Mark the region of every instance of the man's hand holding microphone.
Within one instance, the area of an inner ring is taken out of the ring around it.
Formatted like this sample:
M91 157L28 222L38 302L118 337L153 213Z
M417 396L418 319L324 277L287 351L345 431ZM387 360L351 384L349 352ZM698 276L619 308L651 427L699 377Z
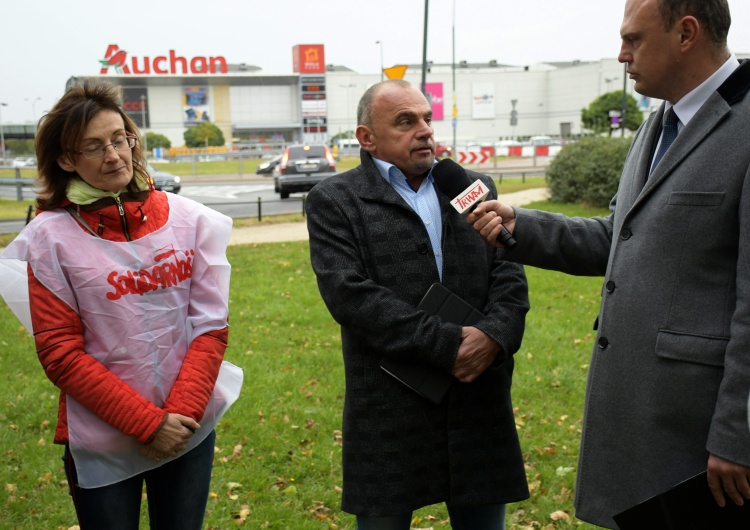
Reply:
M484 202L489 193L489 189L479 180L471 181L463 167L450 159L443 159L435 165L432 171L433 178L438 189L451 199L451 204L457 212L463 215L468 214L467 220L488 242L492 246L498 248L512 248L517 243L512 236L512 227L514 223L515 215L513 209L494 200ZM503 226L503 222L513 219L513 223L508 227ZM492 241L485 235L485 228L487 234L493 236ZM481 220L481 224L475 224ZM493 216L489 214L495 212Z
M466 219L467 223L471 224L474 228L488 244L496 248L503 248L504 246L500 239L504 227L509 233L513 234L515 225L515 212L511 206L501 203L496 200L490 200L479 203L473 211L469 213Z

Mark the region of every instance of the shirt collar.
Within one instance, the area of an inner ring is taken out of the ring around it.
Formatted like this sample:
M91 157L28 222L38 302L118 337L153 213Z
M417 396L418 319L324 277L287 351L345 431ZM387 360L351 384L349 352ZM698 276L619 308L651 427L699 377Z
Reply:
M698 111L709 98L731 75L738 66L739 68L739 62L734 54L731 54L730 58L715 72L701 84L686 95L673 105L666 101L665 111L674 106L674 110L683 127L693 118Z
M392 186L394 185L394 180L398 178L402 179L406 181L406 177L400 169L391 163L372 157L372 159L382 178ZM432 183L433 179L431 170L424 182ZM437 159L434 160L433 167L437 163Z

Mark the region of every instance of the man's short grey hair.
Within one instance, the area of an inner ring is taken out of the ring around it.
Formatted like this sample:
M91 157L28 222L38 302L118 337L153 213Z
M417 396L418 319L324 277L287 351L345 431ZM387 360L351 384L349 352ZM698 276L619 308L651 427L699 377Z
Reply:
M365 91L359 102L357 110L357 125L364 125L370 127L372 126L372 110L373 102L378 91L387 85L395 85L403 88L412 87L411 83L398 79L390 80L382 81L373 85Z

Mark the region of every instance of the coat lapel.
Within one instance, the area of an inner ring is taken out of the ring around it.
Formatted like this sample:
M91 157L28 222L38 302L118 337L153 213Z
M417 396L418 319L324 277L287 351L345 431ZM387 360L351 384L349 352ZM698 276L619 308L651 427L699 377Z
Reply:
M715 91L698 112L683 129L648 179L640 197L648 195L656 186L673 172L725 118L731 110L726 101ZM663 115L663 106L658 115Z
M361 150L361 158L360 175L356 176L352 181L352 185L356 187L357 195L364 201L395 205L413 211L398 192L390 185L385 180L380 173L370 155L363 150Z
M633 195L631 200L631 204L635 201L645 186L649 177L649 172L651 163L662 127L661 124L664 113L664 104L662 104L658 111L650 115L649 120L646 125L643 136L642 145L638 148L634 171L635 173Z

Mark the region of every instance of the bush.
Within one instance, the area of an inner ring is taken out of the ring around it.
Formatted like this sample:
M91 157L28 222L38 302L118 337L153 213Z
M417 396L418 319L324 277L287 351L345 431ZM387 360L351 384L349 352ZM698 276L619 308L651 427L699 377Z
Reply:
M151 132L146 132L146 139L147 145L149 149L158 148L163 148L167 149L171 148L171 142L165 135Z
M607 207L617 190L626 157L632 140L627 138L614 138L588 137L567 146L561 150L550 165L547 173L552 200L556 202L573 203L597 207Z

